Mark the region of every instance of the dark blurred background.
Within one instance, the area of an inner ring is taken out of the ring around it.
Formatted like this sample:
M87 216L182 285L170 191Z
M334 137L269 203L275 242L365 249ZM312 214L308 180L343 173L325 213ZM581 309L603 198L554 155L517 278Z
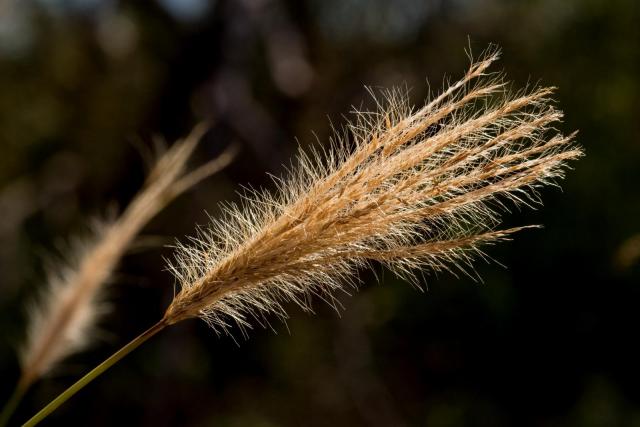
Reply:
M500 65L519 88L529 82L558 86L558 104L567 114L562 131L581 130L578 139L587 152L559 189L544 189L545 208L508 214L505 225L544 224L545 229L522 232L513 242L490 248L489 254L504 265L478 263L483 283L449 276L427 276L428 291L423 294L378 268L379 286L372 273L362 272L363 290L351 298L342 298L346 310L339 315L317 302L317 316L308 316L292 306L288 326L275 322L277 334L258 328L237 346L230 337L219 338L200 321L189 321L163 332L77 395L49 419L45 425L244 426L640 426L640 351L637 344L640 315L640 3L636 0L217 0L0 0L0 400L6 400L19 374L14 347L21 340L25 325L24 306L45 282L47 260L64 255L68 238L85 233L90 217L104 217L125 206L144 181L145 167L137 146L150 144L155 134L174 140L204 118L214 123L192 163L203 162L236 141L244 148L233 165L174 202L147 226L143 234L168 245L218 213L220 200L237 200L241 185L274 188L265 173L281 174L299 145L328 141L331 123L343 125L352 105L371 105L364 85L380 87L407 85L416 104L427 95L426 79L439 89L445 75L460 77L469 63L463 50L470 45L477 55L492 42L504 48ZM161 245L126 255L108 291L114 310L102 323L103 336L89 351L68 360L57 372L33 387L14 419L25 420L79 376L158 319L173 294L173 279L163 267L172 250Z

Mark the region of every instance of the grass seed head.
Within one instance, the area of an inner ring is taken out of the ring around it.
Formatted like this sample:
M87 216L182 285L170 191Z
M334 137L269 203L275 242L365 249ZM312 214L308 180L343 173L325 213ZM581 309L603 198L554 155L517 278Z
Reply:
M347 126L349 138L335 138L329 148L299 153L297 166L285 179L277 180L278 190L274 193L251 192L240 206L227 206L223 216L179 249L170 267L182 287L165 314L167 324L198 316L218 331L226 331L233 322L249 328L253 320L263 324L269 312L286 318L283 302L292 301L311 311L310 299L317 296L336 307L336 292L355 285L353 271L375 260L418 285L414 272L422 270L470 271L472 258L482 255L481 246L508 238L516 229L497 230L502 212L514 205L534 206L540 203L538 191L543 185L553 185L562 178L568 161L582 156L582 151L572 143L573 135L564 136L554 129L563 114L552 103L553 88L535 88L512 93L502 75L486 71L499 55L493 50L471 65L465 76L416 109L409 104L406 92L390 91L377 101L378 109L372 112L356 112L356 119Z

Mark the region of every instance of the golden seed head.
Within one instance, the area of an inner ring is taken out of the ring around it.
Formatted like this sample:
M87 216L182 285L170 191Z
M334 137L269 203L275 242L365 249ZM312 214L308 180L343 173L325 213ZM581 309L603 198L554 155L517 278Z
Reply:
M582 156L582 151L571 143L573 136L563 137L553 127L563 116L551 103L552 88L535 88L511 96L502 75L487 73L488 66L498 58L497 52L490 52L477 62L473 62L465 76L418 109L410 107L405 92L389 91L375 112L356 112L358 118L348 126L349 137L332 141L330 148L299 154L297 166L286 179L279 180L276 194L252 193L240 207L232 206L187 245L179 245L175 261L170 266L182 288L165 314L165 321L172 324L190 317L201 317L217 331L226 331L231 320L246 328L252 318L262 323L269 312L286 318L282 302L293 301L310 311L310 297L315 295L335 306L334 292L353 282L353 270L375 260L417 284L413 272L419 270L465 270L474 255L482 255L479 246L505 238L517 229L494 231L500 221L499 215L509 202L527 205L539 203L537 188L563 177L566 161Z

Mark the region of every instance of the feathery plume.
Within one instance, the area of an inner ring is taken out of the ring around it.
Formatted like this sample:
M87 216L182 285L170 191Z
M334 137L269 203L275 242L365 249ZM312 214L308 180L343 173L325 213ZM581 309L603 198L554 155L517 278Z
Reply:
M225 167L235 155L235 146L227 150L218 157L190 172L185 173L186 163L206 129L205 125L199 125L182 141L178 141L161 156L152 168L143 188L136 196L118 219L96 231L93 242L77 248L78 259L64 269L60 269L51 273L47 289L30 312L27 339L21 352L22 372L19 387L26 388L35 380L51 370L56 364L69 355L82 349L89 343L97 320L105 310L100 297L100 291L128 246L146 223L176 197L201 180Z
M218 332L227 331L233 320L244 330L252 319L264 324L268 312L286 318L283 302L292 301L311 311L310 297L314 295L336 306L335 292L354 284L353 270L377 261L418 285L414 273L417 269L467 271L473 256L484 256L479 246L505 239L519 228L496 231L502 210L507 210L507 202L528 206L540 203L537 188L563 177L566 161L581 157L582 151L571 144L573 134L565 137L552 128L563 116L552 104L553 88L539 88L510 95L503 77L486 71L499 56L495 50L471 65L466 75L416 111L409 105L406 94L391 90L375 112L357 112L357 121L348 125L349 138L337 138L329 149L299 154L299 166L291 171L288 179L278 180L277 194L251 193L240 207L228 206L222 219L216 221L187 245L179 245L176 258L170 266L181 287L162 320L170 325L188 318L201 317ZM349 140L356 146L350 151Z

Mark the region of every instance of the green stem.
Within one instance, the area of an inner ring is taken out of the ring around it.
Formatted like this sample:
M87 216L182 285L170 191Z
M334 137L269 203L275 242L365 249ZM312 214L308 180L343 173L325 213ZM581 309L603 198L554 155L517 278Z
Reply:
M19 381L13 393L5 405L0 415L0 427L6 426L11 417L17 408L28 388L22 381Z
M121 359L164 328L167 324L162 320L137 337L108 358L63 392L24 424L23 427L31 427L36 425L50 414L80 390Z

